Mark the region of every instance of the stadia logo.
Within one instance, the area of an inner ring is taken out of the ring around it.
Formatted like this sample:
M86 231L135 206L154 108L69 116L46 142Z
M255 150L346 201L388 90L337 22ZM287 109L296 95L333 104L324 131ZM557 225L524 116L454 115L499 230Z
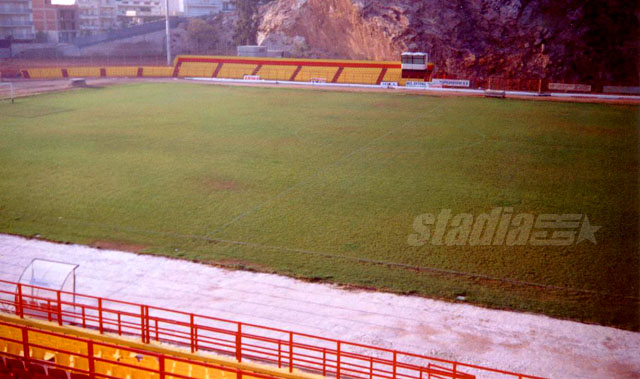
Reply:
M517 246L527 245L536 246L566 246L580 243L587 240L597 245L595 234L601 227L591 225L589 218L586 214L540 214L536 216L530 213L513 214L513 208L507 207L498 207L493 209L488 213L481 214L476 217L469 213L459 213L454 215L451 209L443 209L436 215L428 213L417 216L413 223L413 229L415 233L409 234L407 241L409 245L418 247L428 244L434 245L459 246L465 245L478 246L498 245Z

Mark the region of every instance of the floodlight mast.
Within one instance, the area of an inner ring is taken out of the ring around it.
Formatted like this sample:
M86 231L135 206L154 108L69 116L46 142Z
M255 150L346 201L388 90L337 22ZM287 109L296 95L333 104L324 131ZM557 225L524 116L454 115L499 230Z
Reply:
M170 32L169 11L169 0L165 0L165 25L166 43L167 65L170 66L171 64L171 55L170 36Z

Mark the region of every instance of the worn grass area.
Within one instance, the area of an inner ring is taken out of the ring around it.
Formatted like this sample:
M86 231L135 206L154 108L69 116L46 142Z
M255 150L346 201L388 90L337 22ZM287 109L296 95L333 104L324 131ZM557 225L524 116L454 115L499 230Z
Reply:
M535 312L639 330L640 266L638 252L638 107L558 103L274 89L225 87L180 83L129 85L38 96L0 104L0 232L125 249L333 282L450 299L463 294L469 302ZM411 246L406 242L416 216L446 208L478 215L496 207L512 207L515 213L584 213L597 226L597 245L587 241L567 246Z

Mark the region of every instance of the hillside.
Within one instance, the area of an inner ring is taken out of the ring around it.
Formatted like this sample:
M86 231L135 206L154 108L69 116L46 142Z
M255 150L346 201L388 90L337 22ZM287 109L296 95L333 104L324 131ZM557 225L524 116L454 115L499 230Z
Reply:
M621 0L570 0L561 2L549 0L305 0L274 0L260 8L257 41L272 48L284 48L296 56L397 60L402 50L428 51L439 70L462 77L472 78L492 76L531 78L542 77L569 80L614 82L622 84L638 83L638 27L640 15L637 2Z

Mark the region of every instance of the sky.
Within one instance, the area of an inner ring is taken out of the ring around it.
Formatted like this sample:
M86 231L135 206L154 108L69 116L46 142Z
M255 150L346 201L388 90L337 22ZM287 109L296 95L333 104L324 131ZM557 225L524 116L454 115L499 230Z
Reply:
M76 0L52 0L52 4L69 5L75 4Z

